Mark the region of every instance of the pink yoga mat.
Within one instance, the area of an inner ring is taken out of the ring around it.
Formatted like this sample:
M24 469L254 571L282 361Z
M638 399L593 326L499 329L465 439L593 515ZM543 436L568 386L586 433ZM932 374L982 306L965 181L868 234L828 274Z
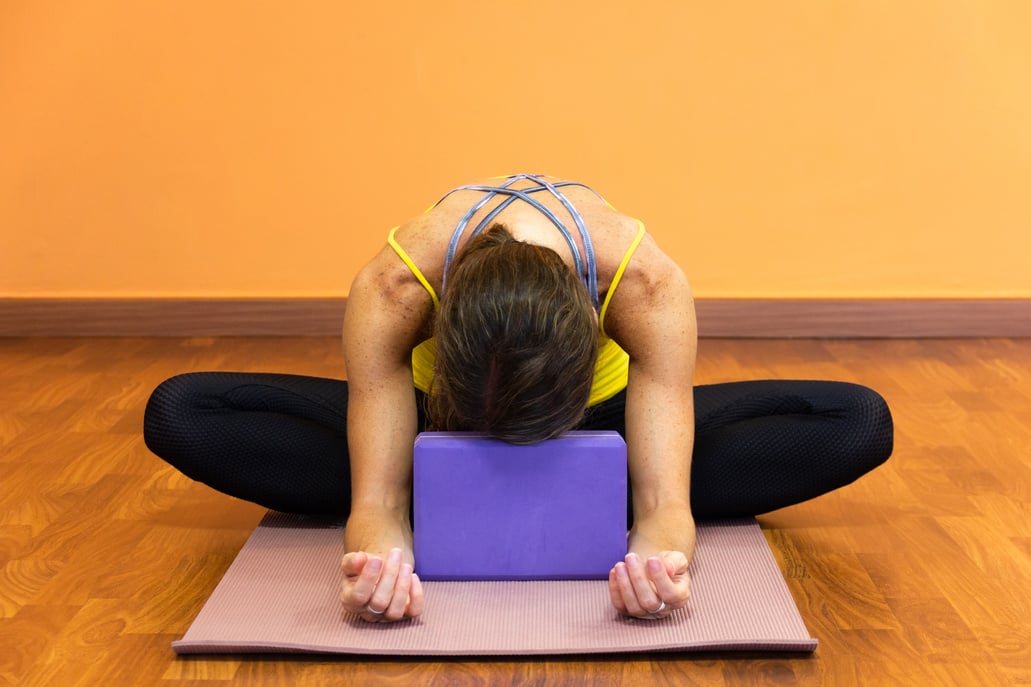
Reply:
M810 637L757 523L751 519L702 524L698 528L696 553L691 567L692 593L688 607L658 622L620 617L611 606L605 581L424 582L427 606L421 618L395 624L370 624L342 612L338 600L343 531L341 525L270 512L251 536L183 638L171 644L178 654L257 653L306 653L439 656L476 655L542 655L716 650L813 651L818 642Z

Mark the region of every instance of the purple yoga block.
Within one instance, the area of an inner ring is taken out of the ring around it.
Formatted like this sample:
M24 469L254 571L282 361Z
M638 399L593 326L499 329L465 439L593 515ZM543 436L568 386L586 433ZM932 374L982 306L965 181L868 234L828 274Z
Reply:
M415 439L413 468L414 546L417 573L425 580L489 580L606 579L612 566L625 556L627 547L627 464L625 443L617 432L575 431L531 446L516 446L473 433L424 432Z

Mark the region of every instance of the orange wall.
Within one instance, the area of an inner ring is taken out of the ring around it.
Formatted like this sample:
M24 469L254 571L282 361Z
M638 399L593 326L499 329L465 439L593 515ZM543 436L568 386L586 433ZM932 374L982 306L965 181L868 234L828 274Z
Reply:
M391 3L234 1L44 0L0 5L0 297L343 296L358 266L383 243L388 227L420 211L447 188L480 175L537 170L594 184L621 209L640 216L689 273L699 297L1031 297L1031 3L942 1L553 2L537 15L514 8L531 6L485 0Z

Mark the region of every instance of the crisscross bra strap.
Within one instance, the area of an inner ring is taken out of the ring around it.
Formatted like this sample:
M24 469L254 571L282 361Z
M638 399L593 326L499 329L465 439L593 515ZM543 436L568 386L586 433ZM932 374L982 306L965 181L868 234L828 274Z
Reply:
M568 181L550 182L536 175L521 174L508 177L499 186L477 185L464 185L447 192L435 205L440 203L454 192L463 190L478 191L485 193L460 219L450 238L445 259L442 289L446 288L447 273L457 253L459 244L473 216L498 195L508 196L474 227L470 236L470 241L487 228L502 211L517 200L522 200L542 213L559 231L569 246L577 273L581 276L590 295L595 308L599 309L596 257L587 227L580 212L558 188L568 186L577 186L594 191L582 183ZM571 230L550 209L534 198L531 194L546 191L561 203L572 217L583 248L582 252ZM521 180L529 180L537 186L514 190L511 186Z

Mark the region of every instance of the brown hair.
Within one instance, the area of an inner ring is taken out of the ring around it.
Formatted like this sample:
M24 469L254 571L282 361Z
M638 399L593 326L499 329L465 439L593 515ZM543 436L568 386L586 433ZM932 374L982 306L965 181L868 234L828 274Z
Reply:
M552 249L516 240L503 225L495 224L468 244L451 266L435 321L436 363L427 410L432 428L443 431L478 431L513 444L530 444L549 439L577 426L583 418L591 388L598 346L598 327L588 292L574 271Z

